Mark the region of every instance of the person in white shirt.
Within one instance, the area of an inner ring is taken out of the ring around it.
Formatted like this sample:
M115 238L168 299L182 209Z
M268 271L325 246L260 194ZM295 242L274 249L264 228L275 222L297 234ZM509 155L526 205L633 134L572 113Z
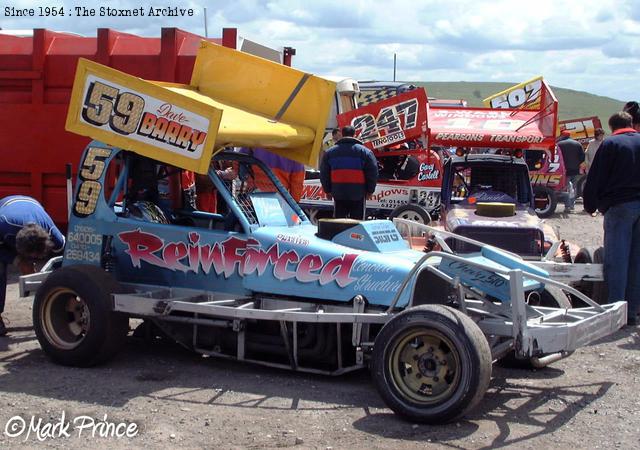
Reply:
M585 157L585 161L587 174L589 170L597 152L604 138L605 134L603 128L595 128L595 139L591 140L588 144L586 151Z

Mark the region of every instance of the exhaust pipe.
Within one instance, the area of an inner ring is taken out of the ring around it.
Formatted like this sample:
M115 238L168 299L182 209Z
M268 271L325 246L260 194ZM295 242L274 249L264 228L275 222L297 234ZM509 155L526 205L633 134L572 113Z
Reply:
M539 369L546 367L548 365L570 356L573 352L560 351L562 352L553 353L542 357L532 357L530 361L533 367Z

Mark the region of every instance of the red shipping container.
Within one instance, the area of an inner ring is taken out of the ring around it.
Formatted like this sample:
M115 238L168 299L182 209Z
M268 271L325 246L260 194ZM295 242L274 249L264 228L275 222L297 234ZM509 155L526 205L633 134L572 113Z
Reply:
M83 57L145 79L170 82L189 83L199 43L204 37L175 28L163 28L160 38L143 37L108 29L97 29L97 37L87 37L35 28L33 36L23 37L0 34L0 150L2 157L0 168L0 197L16 194L29 195L41 201L56 223L66 229L67 215L65 165L71 162L75 174L79 158L89 139L65 131L64 126L78 58ZM238 38L236 28L225 28L222 38L207 40L236 49ZM284 60L290 63L291 49L285 49Z

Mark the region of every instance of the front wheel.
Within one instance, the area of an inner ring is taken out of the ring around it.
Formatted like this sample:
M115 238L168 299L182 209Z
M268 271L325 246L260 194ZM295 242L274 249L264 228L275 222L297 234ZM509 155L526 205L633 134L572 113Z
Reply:
M98 267L90 266L70 266L61 268L48 276L36 293L33 309L33 323L37 338L44 352L54 361L63 365L86 367L98 364L111 358L121 347L128 332L128 317L112 311L110 295L119 291L119 286L111 276Z
M590 281L580 281L575 284L576 289L592 299L594 301L599 304L605 304L608 300L608 289L606 280L604 281L598 281L594 282ZM574 264L601 264L604 266L604 247L584 247L579 250L574 259Z
M484 395L489 385L492 367L491 351L484 335L477 325L467 316L452 308L439 305L421 305L402 312L388 322L382 329L375 340L371 366L373 379L377 389L387 405L397 414L412 421L434 424L448 422L463 415L477 404Z
M545 287L543 291L539 292L534 291L529 293L525 302L531 306L533 306L567 309L571 309L572 305L570 299L561 288L549 285Z

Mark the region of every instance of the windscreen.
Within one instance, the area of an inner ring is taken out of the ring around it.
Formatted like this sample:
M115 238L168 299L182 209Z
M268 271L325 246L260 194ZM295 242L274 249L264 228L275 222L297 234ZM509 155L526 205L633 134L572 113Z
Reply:
M250 225L269 226L285 226L300 223L300 218L287 201L282 193L276 185L276 179L271 177L259 163L252 159L238 159L231 157L227 157L223 154L215 157L212 166L222 181L226 190L231 196ZM225 205L220 205L221 209Z
M479 165L455 164L452 169L453 176L451 194L451 204L471 205L480 202L494 202L524 204L530 203L530 191L526 185L529 181L524 167L497 165Z

